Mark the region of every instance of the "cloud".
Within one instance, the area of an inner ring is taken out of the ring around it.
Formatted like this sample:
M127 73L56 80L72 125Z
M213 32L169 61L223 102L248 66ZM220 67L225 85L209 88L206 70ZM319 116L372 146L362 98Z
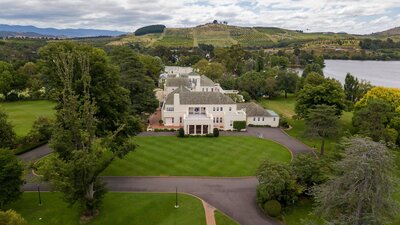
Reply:
M144 25L157 24L164 24L169 27L188 27L210 22L215 19L228 21L231 25L246 26L276 26L291 29L298 29L314 31L332 31L337 32L342 31L362 34L375 32L400 25L400 0L310 0L186 0L67 0L0 0L0 23L10 24L31 25L42 27L73 28L91 28L132 31Z

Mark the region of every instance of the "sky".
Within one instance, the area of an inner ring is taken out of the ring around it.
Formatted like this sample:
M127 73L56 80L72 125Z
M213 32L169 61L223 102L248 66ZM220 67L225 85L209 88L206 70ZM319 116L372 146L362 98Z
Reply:
M227 21L229 25L244 26L269 26L300 30L307 32L346 32L356 34L367 34L384 30L395 27L400 26L400 0L268 0L219 0L215 1L205 0L0 0L0 24L21 25L32 25L40 27L69 28L89 28L115 30L132 32L140 27L153 24L163 24L169 27L190 27L211 22L215 19L222 21Z

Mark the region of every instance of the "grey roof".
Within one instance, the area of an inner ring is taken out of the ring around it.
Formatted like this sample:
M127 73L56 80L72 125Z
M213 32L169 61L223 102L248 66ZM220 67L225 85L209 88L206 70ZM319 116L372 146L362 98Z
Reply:
M175 93L179 93L180 100L180 104L184 105L209 104L235 104L235 102L229 97L219 92L191 92L185 88L180 88L172 92L167 96L165 105L166 104L170 105L174 104L174 95Z
M214 86L215 84L211 79L206 76L202 75L200 79L200 86Z
M239 103L237 104L237 108L238 110L243 109L245 110L247 116L251 116L268 117L278 117L278 115L274 112L271 110L267 110L265 109L261 106L253 102L249 102L251 103Z
M168 78L166 81L166 86L173 87L181 87L179 86L189 87L190 85L188 78L185 78L175 77L173 78Z

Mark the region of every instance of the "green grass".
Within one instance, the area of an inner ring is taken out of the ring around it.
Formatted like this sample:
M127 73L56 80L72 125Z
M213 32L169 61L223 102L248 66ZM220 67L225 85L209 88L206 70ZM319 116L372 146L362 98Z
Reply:
M221 212L217 210L216 210L214 214L215 215L216 225L239 225L239 223L238 223L231 218Z
M227 136L215 138L198 137L182 138L168 136L169 137L137 137L136 139L139 146L135 151L130 153L123 159L119 159L112 163L102 175L115 176L202 176L224 176L228 177L241 176L253 176L259 163L265 159L282 162L289 162L291 157L290 152L284 147L274 142L254 137L241 137Z
M43 116L50 117L54 117L55 109L54 111L55 103L48 101L43 100L39 101L20 101L14 102L0 103L0 108L4 109L7 113L17 135L22 136L26 135L30 130L34 122L38 117Z
M285 225L309 224L305 222L307 221L312 221L317 223L315 224L321 225L323 224L321 219L320 219L312 213L312 201L307 199L301 199L296 205L295 207L289 208L286 210L288 211L283 214ZM304 221L305 223L301 222Z
M309 146L313 148L319 149L321 144L321 140L314 138L307 137L304 133L305 129L305 125L304 120L296 120L291 118L296 115L295 110L295 105L296 101L295 96L289 95L287 99L282 96L269 100L264 99L259 101L260 104L266 108L271 109L275 111L279 114L287 118L289 123L292 127L292 129L286 131L289 135L298 139ZM330 139L326 140L325 145L325 149L328 153L334 150L335 144L340 138L342 136L351 129L352 125L352 120L353 112L343 112L343 113L339 121L340 129L340 133L337 138Z
M166 225L206 225L205 218L204 209L201 201L194 197L183 194L179 194L179 209L174 209L175 201L175 194L143 193L108 193L105 198L98 217L86 224L91 225L103 225L107 224L118 225L157 225L161 224ZM24 193L21 199L7 207L14 209L24 217L30 225L38 225L42 224L53 225L79 225L79 217L80 211L77 206L69 207L61 198L61 194L57 193L41 193L43 205L38 206L38 197L37 193Z

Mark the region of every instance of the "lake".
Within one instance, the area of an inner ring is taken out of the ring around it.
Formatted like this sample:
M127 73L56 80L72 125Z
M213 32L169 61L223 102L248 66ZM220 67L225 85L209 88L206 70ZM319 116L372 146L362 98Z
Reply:
M325 65L324 72L325 76L335 78L344 84L345 77L348 72L357 77L359 80L364 79L370 81L372 84L377 86L394 87L400 88L400 61L369 61L347 60L325 60Z

